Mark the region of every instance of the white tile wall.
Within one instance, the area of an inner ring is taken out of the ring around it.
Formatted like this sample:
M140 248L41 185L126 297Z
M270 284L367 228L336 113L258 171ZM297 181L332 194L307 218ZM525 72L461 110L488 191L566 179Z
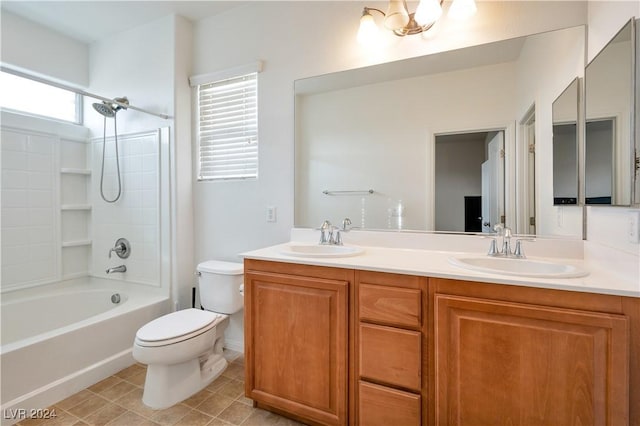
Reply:
M122 196L116 203L107 203L100 198L100 175L102 156L102 137L93 141L91 198L93 207L92 214L92 232L93 238L92 275L156 285L160 285L160 248L158 239L159 225L159 181L160 141L156 131L150 133L131 135L122 135L118 137L122 183ZM115 144L113 138L107 138L104 183L105 195L112 200L117 194L117 182L115 160ZM114 255L109 260L108 252L114 245L116 240L122 237L127 238L131 244L131 256L126 259L121 259ZM127 273L107 275L105 269L122 264L127 265Z
M58 216L58 195L57 188L58 148L59 138L54 136L45 136L35 133L2 129L1 134L2 144L2 182L1 186L2 211L1 222L2 266L1 281L2 289L26 284L53 281L58 280L59 270L59 253L57 220Z

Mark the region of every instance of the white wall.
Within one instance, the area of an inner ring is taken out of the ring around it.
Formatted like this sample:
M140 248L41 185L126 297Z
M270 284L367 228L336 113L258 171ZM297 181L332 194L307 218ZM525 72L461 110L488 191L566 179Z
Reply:
M66 83L85 88L89 82L89 50L87 45L6 11L2 9L1 44L2 63L18 68L59 80Z

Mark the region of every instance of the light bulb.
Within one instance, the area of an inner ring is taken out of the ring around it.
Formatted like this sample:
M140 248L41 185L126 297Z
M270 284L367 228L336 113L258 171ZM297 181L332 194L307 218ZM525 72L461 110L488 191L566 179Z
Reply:
M454 0L449 9L448 16L456 20L463 20L468 18L476 13L477 8L474 0Z
M385 27L391 30L399 30L403 28L408 24L410 20L406 5L404 0L390 0L389 5L384 22Z
M442 8L438 0L421 0L416 10L414 17L415 21L421 26L424 26L437 21L441 17L442 13Z
M357 40L359 44L364 45L371 45L375 44L378 40L379 35L379 31L373 17L366 9L361 18L360 23L359 29L357 35Z

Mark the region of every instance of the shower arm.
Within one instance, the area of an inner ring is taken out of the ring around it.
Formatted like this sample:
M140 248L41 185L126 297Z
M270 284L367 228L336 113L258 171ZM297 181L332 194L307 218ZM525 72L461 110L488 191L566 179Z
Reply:
M115 100L91 93L85 91L77 88L29 74L17 70L12 68L1 65L0 68L1 71L32 80L41 83L49 85L85 96L89 97L120 106L124 109L129 109L134 110L159 117L166 120L170 118L170 116L166 114L153 112L124 103Z

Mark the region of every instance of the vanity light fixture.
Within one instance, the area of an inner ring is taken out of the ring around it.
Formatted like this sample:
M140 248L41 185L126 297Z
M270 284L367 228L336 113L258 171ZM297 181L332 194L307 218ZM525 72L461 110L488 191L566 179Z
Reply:
M378 12L384 16L384 27L398 36L414 35L422 33L430 29L442 15L442 4L444 0L420 0L415 12L410 14L405 0L390 0L386 13L379 9L367 7L364 8L357 37L358 43L367 44L376 39L379 30L371 12ZM454 19L465 19L475 14L476 10L475 0L453 0L448 12L448 16Z

